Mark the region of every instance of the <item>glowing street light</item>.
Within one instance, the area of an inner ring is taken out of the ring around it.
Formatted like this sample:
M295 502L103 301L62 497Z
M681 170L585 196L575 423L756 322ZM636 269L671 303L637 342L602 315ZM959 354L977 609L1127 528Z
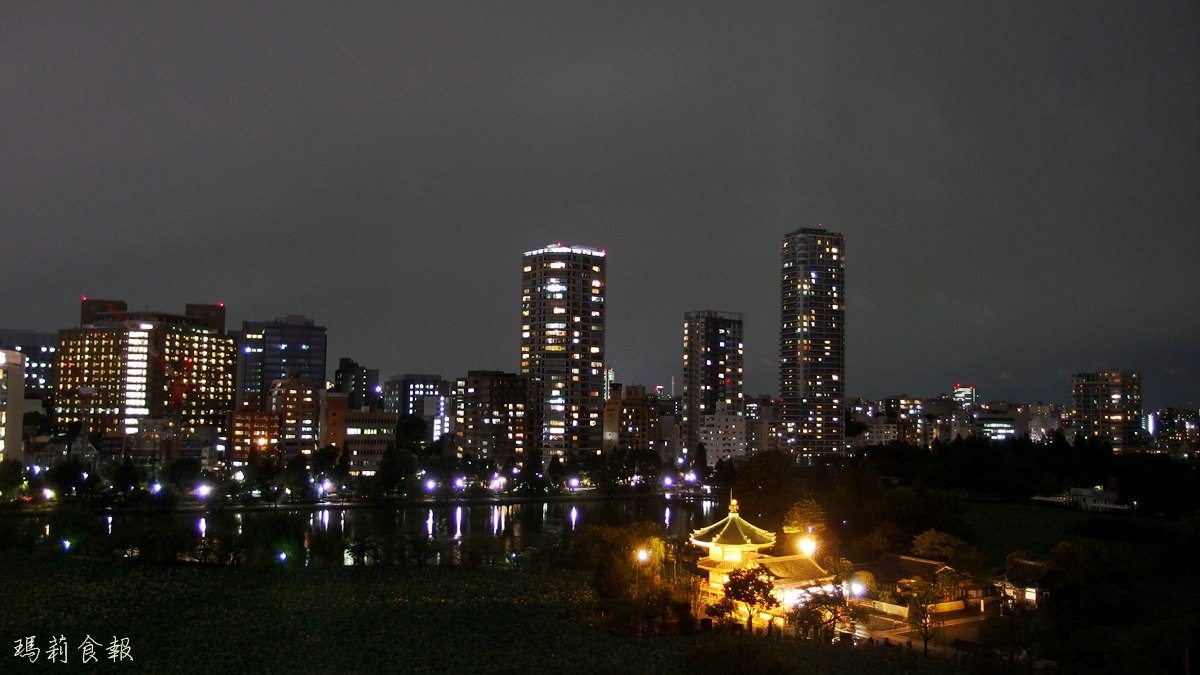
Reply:
M640 579L642 567L650 558L650 552L645 549L639 549L636 553L636 559L638 563L636 570L635 583L635 589L634 593L635 597L638 595L640 587Z
M800 540L799 547L802 554L811 558L815 552L817 545L816 540L810 537L805 537Z

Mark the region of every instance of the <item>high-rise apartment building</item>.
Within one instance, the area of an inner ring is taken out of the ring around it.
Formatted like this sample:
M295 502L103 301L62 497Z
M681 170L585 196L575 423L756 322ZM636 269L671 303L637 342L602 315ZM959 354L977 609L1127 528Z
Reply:
M805 454L839 452L845 449L845 281L845 236L819 228L803 228L785 235L782 244L780 359L780 388L783 421L788 428L794 451Z
M604 405L603 424L603 442L602 449L606 452L618 449L640 450L651 449L662 454L657 399L652 395L648 395L644 386L632 385L626 387L614 382L610 387L610 392Z
M313 381L305 378L285 378L273 380L268 402L269 411L277 415L279 420L278 460L284 464L298 455L311 455L316 448L319 438L318 434L321 421L321 396L323 389L319 390Z
M544 463L555 457L586 451L597 451L601 448L602 409L605 393L605 339L606 255L604 251L588 247L555 244L525 253L523 263L520 372L528 381L529 404L527 408L530 452Z
M730 412L737 415L744 411L743 374L743 314L705 310L687 312L684 319L683 356L683 396L682 423L685 447L694 449L700 441L699 432L705 416L715 413L719 402Z
M114 311L101 311L96 303L85 299L81 308L81 327L59 331L55 400L55 422L60 426L79 422L89 433L139 433L143 424L154 420L165 421L181 437L199 432L201 427L219 432L226 432L234 394L234 339L224 334L224 307L220 305L188 305L183 316L147 311L128 311L120 301L102 301L118 308Z
M1072 375L1071 420L1076 433L1108 441L1116 452L1138 447L1142 410L1140 377L1137 373L1114 370L1093 372L1083 372Z
M313 319L297 315L291 315L271 321L245 321L238 337L237 386L237 408L267 410L273 381L290 378L309 379L317 388L324 389L327 379L326 364L327 340L325 327L317 325Z
M475 370L456 380L453 396L455 408L454 432L454 447L457 458L470 457L481 462L494 462L497 466L518 465L524 461L526 432L526 408L528 397L525 378L514 373Z

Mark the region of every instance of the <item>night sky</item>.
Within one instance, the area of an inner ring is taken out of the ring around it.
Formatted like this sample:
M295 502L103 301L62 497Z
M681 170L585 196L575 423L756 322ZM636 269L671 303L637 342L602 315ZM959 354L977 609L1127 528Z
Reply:
M745 312L747 393L778 393L779 245L784 232L820 224L847 235L848 395L939 395L959 382L976 384L983 399L1067 401L1073 371L1117 367L1141 372L1147 406L1200 405L1200 141L1200 10L1195 2L653 2L231 2L0 2L0 327L50 331L76 324L79 295L124 299L133 307L180 313L187 302L226 302L230 326L302 313L329 327L329 362L347 355L387 376L408 372L462 375L469 369L517 369L521 253L559 240L608 250L608 359L620 382L653 385L681 378L682 313L699 308Z

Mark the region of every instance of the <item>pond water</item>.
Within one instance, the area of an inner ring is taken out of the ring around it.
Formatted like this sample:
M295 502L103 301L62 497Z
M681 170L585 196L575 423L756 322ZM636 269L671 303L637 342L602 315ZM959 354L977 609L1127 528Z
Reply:
M44 540L70 548L72 540L86 540L91 552L121 550L125 556L168 560L177 558L224 564L278 558L279 562L332 565L460 562L467 549L491 561L498 556L510 558L539 544L546 536L573 532L586 524L620 526L638 522L657 522L663 540L686 541L690 533L722 517L716 501L657 495L633 498L604 499L576 499L498 504L447 502L382 506L327 506L198 512L182 511L167 514L107 513L92 517L89 523L57 521L53 515L40 516L35 526Z

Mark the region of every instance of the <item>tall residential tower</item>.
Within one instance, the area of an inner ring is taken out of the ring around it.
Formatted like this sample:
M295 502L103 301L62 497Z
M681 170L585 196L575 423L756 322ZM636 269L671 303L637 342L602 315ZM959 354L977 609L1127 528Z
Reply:
M694 449L700 440L700 429L704 422L704 417L716 413L718 403L723 403L727 410L736 414L743 413L743 314L710 310L686 312L684 320L683 364L683 440L685 447Z
M583 451L598 451L601 447L602 413L605 390L605 334L606 260L604 251L590 247L555 244L524 253L523 266L520 374L528 378L528 451L543 461Z
M1116 370L1097 371L1072 374L1071 418L1076 433L1110 442L1115 452L1127 451L1138 446L1142 411L1142 393L1139 373Z
M845 236L819 228L803 228L785 235L782 244L780 355L780 389L783 421L788 429L795 451L806 455L842 451L845 447L845 323Z

